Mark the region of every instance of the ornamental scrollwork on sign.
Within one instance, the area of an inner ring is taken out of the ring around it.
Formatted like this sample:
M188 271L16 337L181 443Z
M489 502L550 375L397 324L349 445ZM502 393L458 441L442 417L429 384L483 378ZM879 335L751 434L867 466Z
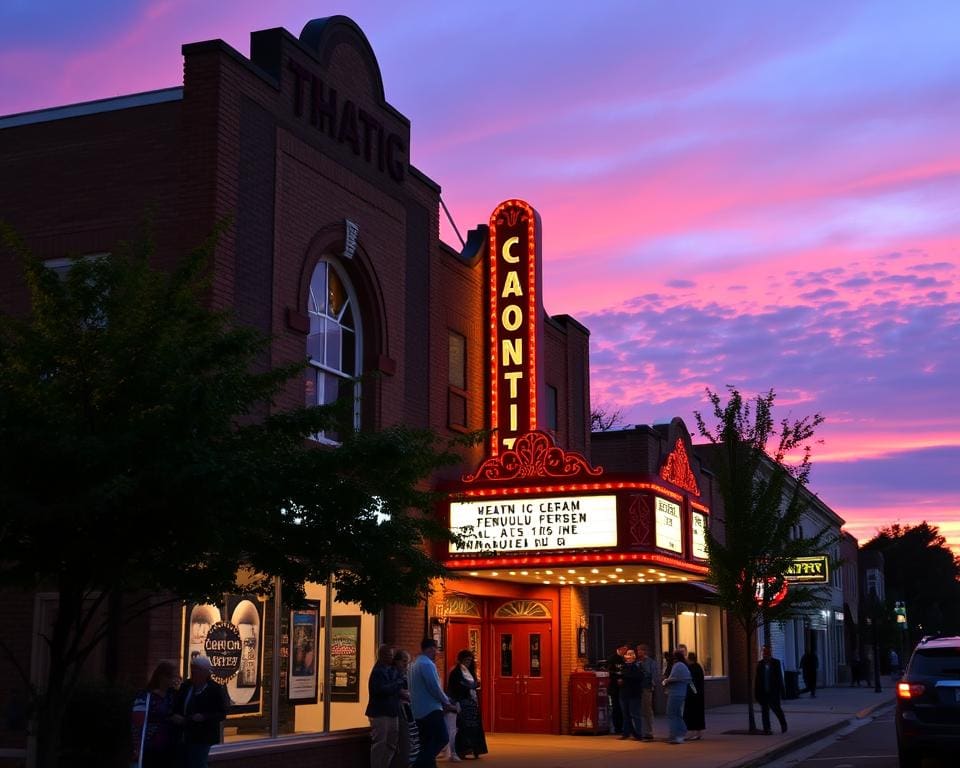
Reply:
M659 473L661 478L698 496L700 495L699 487L690 465L682 438L678 438L675 447L668 456Z
M508 450L483 462L474 474L462 476L465 482L543 478L568 479L579 475L598 476L603 473L602 467L591 467L585 457L578 453L566 451L554 445L550 435L540 431L533 431L517 439L513 450Z

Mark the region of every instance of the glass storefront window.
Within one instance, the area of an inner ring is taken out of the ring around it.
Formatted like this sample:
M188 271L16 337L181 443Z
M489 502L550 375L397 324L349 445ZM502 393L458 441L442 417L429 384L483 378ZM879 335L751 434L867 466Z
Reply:
M182 672L186 676L191 657L202 654L212 658L215 679L225 685L231 702L223 729L224 745L279 736L336 731L368 726L364 713L368 697L365 675L375 662L378 639L377 616L361 612L358 605L337 603L335 587L310 582L306 588L308 603L294 610L278 607L275 595L228 594L215 603L186 606L182 615Z
M723 654L721 609L717 606L694 603L677 603L675 609L671 606L671 620L676 622L676 643L686 645L688 651L695 652L706 676L723 676L725 671L723 665Z

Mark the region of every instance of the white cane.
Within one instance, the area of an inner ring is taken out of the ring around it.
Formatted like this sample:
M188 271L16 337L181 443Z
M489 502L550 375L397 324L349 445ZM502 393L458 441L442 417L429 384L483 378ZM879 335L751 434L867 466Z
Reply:
M140 743L139 755L137 764L138 768L142 768L143 764L144 756L145 740L149 716L150 702L151 694L148 690L147 694L144 721L141 734Z

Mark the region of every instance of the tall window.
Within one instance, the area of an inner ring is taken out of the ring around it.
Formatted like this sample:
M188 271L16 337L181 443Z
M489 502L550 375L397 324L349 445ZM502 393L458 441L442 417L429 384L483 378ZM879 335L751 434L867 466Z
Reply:
M359 427L358 386L356 380L360 372L362 332L355 294L346 276L335 262L324 258L319 261L311 278L308 301L310 327L307 343L309 364L306 375L305 398L307 406L330 404L345 396L352 398L354 427ZM340 439L337 433L329 430L316 436L322 442L337 443Z
M462 430L467 429L466 354L466 337L454 331L448 331L448 426L453 429Z

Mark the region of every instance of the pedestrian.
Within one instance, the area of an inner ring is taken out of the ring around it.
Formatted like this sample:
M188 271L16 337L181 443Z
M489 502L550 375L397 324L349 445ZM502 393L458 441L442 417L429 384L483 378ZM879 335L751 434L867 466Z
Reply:
M809 647L800 660L800 665L804 681L805 690L810 692L811 698L816 697L817 677L817 673L819 665L817 656Z
M850 662L851 680L851 687L855 686L859 688L862 677L862 665L860 657L858 653L854 652Z
M782 667L780 661L772 657L772 651L770 645L764 645L762 651L762 657L757 666L755 684L755 697L761 707L763 731L767 735L771 734L770 719L771 709L779 721L782 733L787 732L787 723L781 705L781 700L784 690Z
M397 751L391 764L391 768L407 768L415 761L419 751L419 732L410 704L410 699L408 679L408 669L411 657L407 651L400 649L395 652L393 660L393 667L401 677L400 712Z
M164 661L157 665L144 690L137 693L132 710L132 726L131 733L133 745L131 760L138 768L174 768L181 729L170 720L174 710L176 687L180 681L176 666L172 662Z
M458 653L456 666L451 670L448 680L448 695L459 708L459 712L456 716L456 725L455 738L451 740L451 760L462 759L471 752L475 759L488 752L483 729L479 701L480 682L477 673L474 655L470 650L464 649Z
M645 741L652 741L654 737L653 730L654 715L653 710L653 689L657 678L654 659L649 655L649 646L641 643L637 645L636 651L637 655L637 662L643 672L643 677L641 697L641 738Z
M414 765L418 768L436 768L436 757L446 745L448 741L447 729L444 720L444 713L457 709L443 691L435 661L438 649L436 640L426 637L421 643L421 654L416 657L409 669L409 682L413 714L418 726L419 740L419 753Z
M190 664L190 676L180 687L175 698L174 713L170 719L183 728L182 768L207 768L210 748L221 741L221 723L225 718L229 700L225 687L211 678L212 664L208 657L199 655L192 658Z
M643 668L638 664L635 651L628 648L623 653L624 662L619 689L620 706L622 714L622 734L619 738L623 740L633 737L637 740L642 740L642 700Z
M691 673L685 662L682 654L677 651L672 654L672 664L669 674L662 682L667 693L666 713L668 718L669 728L668 744L683 744L687 730L683 717L683 708L691 680Z
M702 666L698 663L696 653L691 651L686 655L687 665L691 674L691 681L684 706L683 716L686 728L694 734L687 737L689 741L699 740L702 736L702 732L705 728L705 675Z
M608 689L611 702L611 721L614 734L621 734L623 725L623 719L619 696L620 685L624 660L623 653L627 650L627 646L622 645L613 652L606 662L606 666L609 676Z
M369 719L371 730L370 763L371 768L390 768L398 749L400 721L400 706L403 689L403 679L393 664L396 649L386 644L381 644L378 649L377 660L372 669L368 681L368 704L364 713Z

